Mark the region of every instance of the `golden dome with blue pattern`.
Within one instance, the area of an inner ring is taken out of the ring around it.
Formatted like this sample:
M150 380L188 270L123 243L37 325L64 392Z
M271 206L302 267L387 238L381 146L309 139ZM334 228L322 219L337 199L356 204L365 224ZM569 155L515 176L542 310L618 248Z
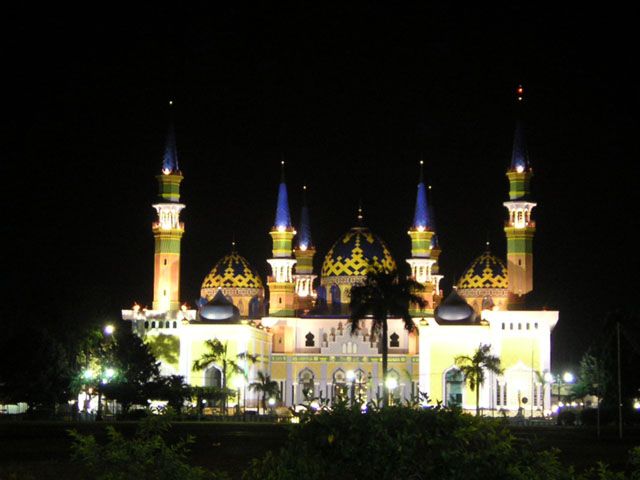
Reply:
M462 290L481 289L508 289L508 279L507 268L504 262L487 250L472 262L458 282L458 289Z
M396 263L384 241L364 226L356 226L338 239L333 245L325 257L322 268L321 276L325 278L330 277L364 277L370 269L392 271L397 269Z
M256 289L263 289L263 282L255 270L250 265L246 259L234 250L219 261L216 264L204 280L201 287L201 296L205 298L212 298L217 288Z

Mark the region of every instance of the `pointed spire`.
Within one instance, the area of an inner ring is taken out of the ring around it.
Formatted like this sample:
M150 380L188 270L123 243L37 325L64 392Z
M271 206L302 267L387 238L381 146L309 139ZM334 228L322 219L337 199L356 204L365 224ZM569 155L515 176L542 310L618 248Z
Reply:
M312 242L310 226L309 211L307 204L307 200L306 195L307 187L305 184L303 187L303 201L301 210L299 231L298 234L298 245L301 250L306 250L313 245Z
M526 145L524 124L521 118L522 105L524 102L524 90L521 84L516 89L517 111L518 109L516 124L510 169L519 172L523 172L529 168L529 162L527 149Z
M362 226L363 225L364 215L363 217L362 201L360 198L358 203L357 220L357 224L358 226Z
M275 222L274 226L279 230L284 230L291 227L291 220L288 201L288 196L284 173L284 159L281 162L282 167L281 176L281 181L279 185L276 213Z
M417 188L417 193L414 217L413 223L413 227L420 230L431 229L431 222L429 216L429 212L427 200L426 185L425 187L423 169L424 161L420 159L420 173L419 182Z
M172 119L170 120L163 159L162 171L166 174L179 171L178 159L174 127ZM169 101L169 105L173 106L173 101Z

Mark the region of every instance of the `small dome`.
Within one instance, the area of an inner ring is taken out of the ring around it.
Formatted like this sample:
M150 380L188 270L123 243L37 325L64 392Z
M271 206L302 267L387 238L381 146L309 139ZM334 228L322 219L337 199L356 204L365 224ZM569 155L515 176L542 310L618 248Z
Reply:
M202 283L201 290L216 288L249 288L262 289L263 285L262 281L256 271L250 265L247 260L236 252L234 251L219 260Z
M201 319L217 321L234 321L238 320L240 315L237 307L225 297L222 291L218 289L218 291L211 301L202 306L199 311Z
M454 288L447 298L434 310L434 315L437 321L454 322L472 322L475 318L475 311L457 292Z
M502 260L495 256L491 252L486 251L472 262L458 282L458 289L508 289L508 284L507 268Z
M365 227L356 226L337 240L327 254L322 267L322 277L359 276L364 277L371 268L380 270L393 271L397 269L396 263L383 240Z

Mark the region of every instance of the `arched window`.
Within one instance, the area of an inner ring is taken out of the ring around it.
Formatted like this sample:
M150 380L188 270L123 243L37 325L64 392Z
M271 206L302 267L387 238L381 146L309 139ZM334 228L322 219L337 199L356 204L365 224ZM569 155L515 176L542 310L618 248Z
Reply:
M314 347L315 345L315 339L314 341L315 336L310 332L306 334L305 339L306 337L305 346L308 347Z
M339 287L336 285L332 285L330 291L331 295L332 313L339 313L341 308L341 293Z
M346 375L343 369L337 369L333 375L333 400L344 400L348 399L348 387L346 383Z
M222 371L216 366L212 365L205 370L204 375L204 382L205 386L216 387L222 387Z
M151 327L152 329L156 327L156 325L155 321L152 321L151 323Z
M300 384L303 397L308 400L313 398L315 393L314 388L314 374L310 369L306 368L300 372L299 377L299 384Z
M397 333L393 332L390 336L390 347L393 348L398 348L399 346L399 336Z
M144 328L147 329L149 328L149 323L150 322L146 321L144 323Z
M174 329L177 328L177 323L175 320L173 323L173 327Z
M250 300L249 305L249 317L252 318L256 318L260 316L260 302L259 297L255 296Z
M445 406L462 406L462 399L464 380L462 373L458 368L450 368L445 374Z

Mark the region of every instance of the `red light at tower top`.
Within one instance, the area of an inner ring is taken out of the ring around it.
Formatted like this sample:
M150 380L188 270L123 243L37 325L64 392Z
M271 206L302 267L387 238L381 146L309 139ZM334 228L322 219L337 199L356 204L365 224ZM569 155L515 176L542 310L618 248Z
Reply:
M520 83L517 88L516 90L517 98L518 101L522 101L524 96L524 90L522 85Z

